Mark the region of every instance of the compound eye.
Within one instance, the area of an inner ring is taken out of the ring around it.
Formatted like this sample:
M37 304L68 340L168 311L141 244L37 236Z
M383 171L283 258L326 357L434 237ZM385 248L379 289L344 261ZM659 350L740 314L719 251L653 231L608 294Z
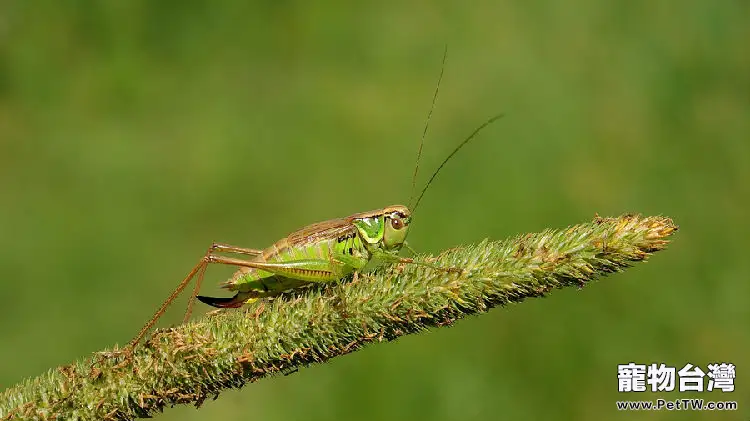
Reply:
M391 220L391 224L393 229L398 230L402 229L404 226L404 224L401 218L397 216L393 216Z

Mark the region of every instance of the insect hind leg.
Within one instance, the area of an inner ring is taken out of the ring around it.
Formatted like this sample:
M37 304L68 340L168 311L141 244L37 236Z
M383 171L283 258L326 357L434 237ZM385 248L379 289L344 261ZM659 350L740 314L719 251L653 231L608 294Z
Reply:
M208 263L211 263L211 257L215 252L232 253L254 256L258 256L262 255L263 251L258 249L252 249L235 246L227 244L214 242L209 248L203 259L205 263L198 274L198 278L193 291L189 299L185 314L183 318L183 323L188 321L192 313L192 309L201 287L205 272Z
M218 243L214 242L209 249L209 253L214 252L235 253L239 254L243 254L253 256L260 256L263 252L262 250L245 248L234 246L228 244Z
M128 347L131 351L140 341L146 333L150 330L171 304L187 286L197 273L200 276L197 285L198 289L202 280L208 261L207 257L210 253L210 250L180 283L154 314L148 322L144 325L135 338L130 341ZM185 320L189 317L193 299L191 297L191 301L188 306L188 311L186 311Z
M201 286L207 266L212 262L212 256L217 252L233 253L257 256L262 254L262 250L251 249L213 242L199 262L193 268L190 272L180 283L134 338L129 343L127 347L130 351L142 340L145 335L155 324L171 304L182 292L196 275L198 276L197 281L192 293L183 319L183 323L188 320L192 312L192 308L199 290Z

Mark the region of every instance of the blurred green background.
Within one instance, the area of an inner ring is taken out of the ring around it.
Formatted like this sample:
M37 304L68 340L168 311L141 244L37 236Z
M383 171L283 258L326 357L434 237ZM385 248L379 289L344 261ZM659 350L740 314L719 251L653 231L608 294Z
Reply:
M750 194L750 8L746 2L551 1L547 2L280 2L134 1L5 1L0 4L0 357L0 389L133 336L213 240L260 248L308 223L408 201L415 154L440 67L444 44L450 50L424 153L420 186L443 157L482 121L499 111L508 113L455 158L433 184L416 216L410 241L419 251L434 252L459 244L541 230L628 212L669 215L681 226L672 246L647 263L581 290L565 290L434 331L375 346L286 377L265 380L206 403L203 408L177 407L158 417L163 420L242 419L482 420L499 419L621 420L746 419L750 409L750 318L747 247ZM733 362L738 368L735 393L617 393L617 365L631 362L675 365ZM615 401L660 398L738 400L738 412L616 412ZM212 268L202 291L211 294L232 269ZM184 299L161 321L161 327L180 321Z

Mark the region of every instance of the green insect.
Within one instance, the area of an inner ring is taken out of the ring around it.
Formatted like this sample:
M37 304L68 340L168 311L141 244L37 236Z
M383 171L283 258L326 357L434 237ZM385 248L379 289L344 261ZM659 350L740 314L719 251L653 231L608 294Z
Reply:
M389 263L419 264L441 270L457 270L453 268L437 268L425 262L419 262L398 255L403 246L408 248L406 241L413 213L431 183L445 164L484 128L503 116L500 114L489 119L481 125L449 154L427 182L411 210L407 206L397 205L309 225L281 239L265 249L252 249L222 244L213 244L200 261L185 278L133 340L129 344L129 349L133 349L196 275L198 278L185 315L185 322L189 318L195 298L209 305L220 308L233 308L258 299L277 296L287 291L314 283L330 283L351 275L356 279L359 273L371 271L381 265ZM230 279L223 283L224 288L235 292L235 296L224 298L197 296L207 265L216 263L234 266L238 268ZM422 137L412 182L413 193L423 144L443 74L442 69ZM217 253L239 255L243 258L223 256Z

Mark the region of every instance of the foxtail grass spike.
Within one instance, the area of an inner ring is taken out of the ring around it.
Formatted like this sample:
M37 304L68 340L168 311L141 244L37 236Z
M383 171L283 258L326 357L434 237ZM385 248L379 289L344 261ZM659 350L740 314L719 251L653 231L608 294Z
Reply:
M503 241L486 241L447 250L436 256L416 256L434 266L459 268L455 271L436 270L420 265L393 265L371 274L361 274L357 280L298 291L293 295L271 300L263 300L240 309L207 316L171 329L159 330L136 349L131 359L91 357L51 370L36 378L27 380L0 394L0 420L38 419L127 420L151 415L175 404L192 404L199 406L208 398L215 398L226 388L237 388L272 375L290 373L309 364L320 363L371 344L393 340L401 336L451 324L466 316L484 313L493 307L545 295L554 289L569 286L582 287L600 276L620 271L666 247L669 236L678 228L669 218L626 215L616 218L601 218L561 230L548 230Z

